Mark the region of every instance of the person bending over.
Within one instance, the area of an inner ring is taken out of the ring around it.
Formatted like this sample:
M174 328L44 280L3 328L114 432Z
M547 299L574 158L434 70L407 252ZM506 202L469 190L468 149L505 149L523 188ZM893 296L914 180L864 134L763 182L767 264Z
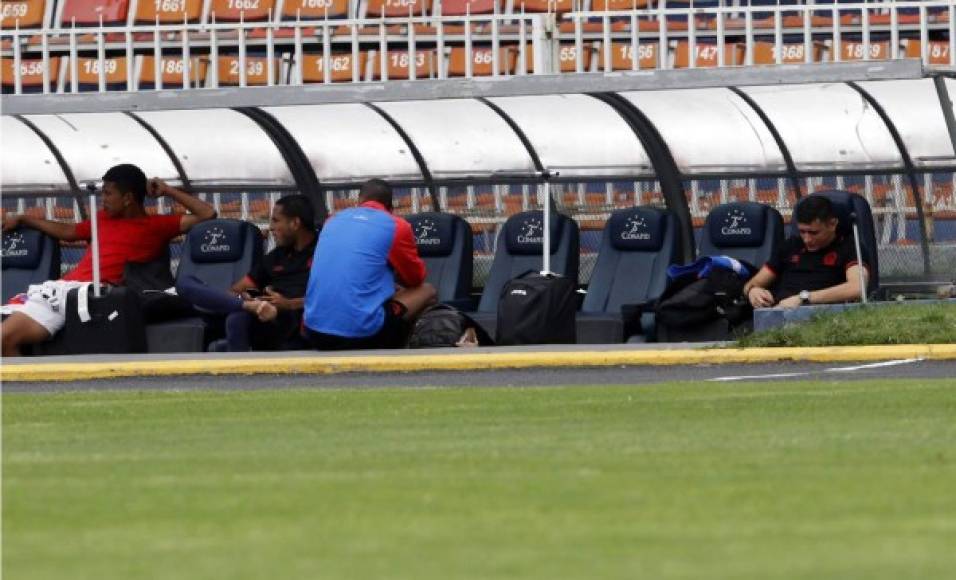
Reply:
M385 181L374 179L362 185L359 206L339 212L326 222L320 235L306 294L303 335L315 349L334 350L404 347L406 343L409 325L427 306L435 301L436 292L433 286L425 282L426 268L419 255L411 226L407 221L392 214L392 190Z
M838 220L829 199L821 195L812 195L799 205L795 217L800 235L786 239L776 253L744 287L744 293L754 308L782 307L793 308L803 305L846 302L859 300L861 295L860 276L861 266L865 285L868 266L857 262L853 236L842 236L837 233Z
M225 322L225 346L228 351L276 350L300 347L300 331L305 294L317 238L312 204L305 195L290 195L276 201L270 221L270 230L277 246L253 267L252 271L234 284L228 292L209 287L195 276L187 276L176 283L177 293L203 310L227 315Z
M187 231L195 224L215 217L216 213L212 206L156 178L148 181L138 166L122 164L111 168L103 175L102 210L97 212L101 281L115 285L122 285L125 265L129 262L148 262L162 255L171 239ZM93 281L92 251L89 247L74 269L58 280L32 285L1 308L7 317L2 324L2 356L19 356L23 345L39 343L49 339L65 325L66 316L65 307L67 291ZM23 226L33 228L62 241L91 240L91 224L88 220L75 223L58 222L22 215L5 215L3 225L4 232ZM148 215L143 204L147 193L152 197L166 196L181 204L191 213L168 215Z

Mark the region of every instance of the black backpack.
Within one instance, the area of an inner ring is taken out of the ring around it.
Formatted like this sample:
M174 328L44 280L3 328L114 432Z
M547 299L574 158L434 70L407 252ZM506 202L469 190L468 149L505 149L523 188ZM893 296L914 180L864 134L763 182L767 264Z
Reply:
M485 331L469 317L450 305L440 303L428 307L414 323L408 343L408 348L427 348L450 347L456 346L468 329L473 328L479 346L494 344Z
M732 327L748 319L753 313L748 300L742 294L745 280L732 271L722 268L714 268L706 278L697 278L695 274L681 276L670 283L658 301L655 310L658 323L671 328L686 329L694 329L719 318L726 318Z

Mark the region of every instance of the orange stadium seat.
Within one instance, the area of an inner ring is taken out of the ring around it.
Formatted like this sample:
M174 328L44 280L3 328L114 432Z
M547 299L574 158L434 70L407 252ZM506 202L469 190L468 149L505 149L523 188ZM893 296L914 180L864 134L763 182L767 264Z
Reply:
M20 29L29 28L38 28L43 26L43 22L45 11L45 0L3 0L0 4L0 26L4 29L11 30L18 26Z
M523 11L527 13L554 13L559 14L569 12L574 9L574 0L514 0L514 11L519 14Z
M65 0L60 21L63 27L69 27L75 19L76 26L94 26L99 24L101 16L104 24L115 25L126 24L129 6L129 0Z
M21 86L24 90L37 89L42 90L43 84L43 59L22 59L20 64ZM0 75L3 87L11 88L15 86L14 71L14 62L12 58L2 58L0 62ZM56 87L60 65L60 57L50 57L50 78L51 90Z
M928 50L929 63L935 65L950 65L950 46L948 41L929 41ZM905 58L922 58L921 44L918 39L908 39L906 47Z
M695 48L695 66L699 68L717 67L718 63L718 47L713 44L702 44L698 43ZM737 44L727 44L724 48L724 66L743 64L744 46ZM677 43L674 62L674 68L688 68L690 53L688 42L682 41Z
M389 51L387 55L387 73L389 79L401 80L410 78L409 67L410 62L408 51ZM422 50L415 53L415 73L417 79L434 78L437 72L437 59L435 50ZM381 79L381 54L376 54L373 59L373 79Z
M286 0L283 4L282 17L287 20L295 20L300 17L303 20L322 20L326 18L347 18L349 15L349 0Z
M103 60L107 90L126 90L128 60L125 57L114 57ZM100 65L98 59L79 57L77 61L77 82L82 90L96 90L98 86ZM72 67L67 67L67 81L72 83Z
M611 62L612 70L632 70L633 60L633 48L630 43L620 42L611 42ZM638 65L639 69L654 69L658 67L658 49L659 45L655 43L638 44ZM600 70L604 70L604 50L598 47L599 65Z
M161 59L160 74L164 88L183 88L183 68L184 62L181 56L163 56ZM155 56L144 56L142 62L138 79L140 89L151 88L156 85ZM199 87L204 86L209 63L207 58L194 57L190 61L190 71L189 69L190 86Z
M635 9L647 8L650 4L649 0L592 0L591 10L596 11L625 11Z
M424 15L430 12L432 7L432 0L369 0L366 15L368 17L396 17L407 16L411 13L415 15Z
M575 44L562 44L558 53L560 72L576 72L576 54L577 50ZM582 43L582 55L584 70L589 71L592 52L592 43ZM526 59L526 71L530 73L534 72L534 57L532 45L528 44L525 51Z
M864 55L864 45L860 42L842 42L840 52L841 60L845 61L862 60ZM890 44L887 40L883 42L874 42L869 45L869 58L875 60L881 60L890 58Z
M496 11L501 12L502 3L497 0L444 0L441 6L442 16L457 16L469 14L494 14Z
M353 82L353 63L352 52L344 53L330 54L331 82ZM321 54L303 54L303 83L324 83L324 61ZM358 80L362 80L369 54L361 51L358 56L358 67L359 75Z
M185 20L191 23L199 22L202 12L203 0L138 0L135 21L140 24L151 24L157 22L164 24L181 24Z
M238 55L220 55L217 62L218 70L218 85L223 86L238 86L240 82L240 63ZM268 84L268 62L266 57L246 56L246 86L259 86ZM277 59L273 68L274 74L278 75L279 63Z
M217 22L237 22L241 20L245 22L251 22L268 20L270 16L275 10L275 0L212 0L210 12L210 20L214 15Z
M764 65L769 64L776 64L775 44L771 42L765 42L759 41L754 43L754 64ZM805 62L805 45L802 43L782 44L782 63L789 64L797 64ZM822 58L822 45L818 43L814 43L812 50L812 62L819 62Z
M473 47L472 52L472 76L491 76L493 72L493 52L491 47ZM450 50L448 64L448 77L465 76L466 72L466 62L467 54L464 47L455 47ZM499 46L499 74L506 75L513 74L516 68L517 58L516 50L510 47Z

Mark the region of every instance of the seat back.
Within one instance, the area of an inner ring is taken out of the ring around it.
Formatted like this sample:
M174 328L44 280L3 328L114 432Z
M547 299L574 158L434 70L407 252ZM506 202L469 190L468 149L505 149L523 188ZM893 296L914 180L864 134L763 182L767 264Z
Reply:
M473 257L473 239L470 226L464 219L453 214L426 212L406 217L412 226L415 236L419 253L426 265L427 273L426 281L436 287L438 300L444 302L468 299L472 285Z
M25 292L30 285L60 278L61 258L60 247L58 241L37 230L23 227L2 234L2 304L18 293Z
M649 207L635 207L615 211L610 217L604 229L597 259L582 307L582 313L620 313L622 304L636 304L657 298L664 291L667 280L666 273L667 267L679 259L679 239L676 219L670 211Z
M713 209L706 218L698 249L698 256L726 255L749 263L758 269L772 257L784 239L784 226L781 214L774 208L754 202L734 202L721 205Z
M194 275L208 285L214 288L227 289L251 271L254 264L261 259L263 251L263 238L258 228L253 224L239 220L217 219L200 223L189 230L184 243L177 273L177 280L188 275Z
M517 213L506 221L497 239L497 248L488 277L478 307L478 312L496 312L501 290L509 280L530 270L539 271L543 268L542 252L543 212L539 210ZM568 216L554 212L551 216L550 230L551 242L551 270L572 279L577 283L579 267L579 229L577 223Z
M868 292L872 293L879 288L879 269L875 227L870 206L866 199L855 193L837 190L817 191L813 195L822 195L829 199L839 221L837 231L840 236L853 237L851 214L856 214L860 240L861 252L864 260L869 266ZM796 220L792 220L791 227L791 235L799 235ZM800 205L808 197L804 197L796 205L794 209L795 214Z

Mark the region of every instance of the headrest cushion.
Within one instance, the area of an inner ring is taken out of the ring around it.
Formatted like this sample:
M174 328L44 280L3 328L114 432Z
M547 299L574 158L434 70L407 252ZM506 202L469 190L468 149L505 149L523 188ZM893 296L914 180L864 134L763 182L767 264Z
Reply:
M37 230L26 228L19 228L2 234L2 269L6 270L12 268L30 270L37 268L41 261L46 243L53 243L46 241L46 236Z
M407 218L412 227L420 256L425 257L442 257L450 255L454 249L454 234L455 216L451 214L434 213L430 212L413 215Z
M208 263L231 262L239 260L243 255L246 231L245 222L233 220L214 220L196 225L190 230L189 237L190 251L192 260L197 263Z
M507 250L514 255L541 255L543 246L543 211L528 211L514 215L506 222L503 234ZM566 217L556 213L552 213L550 222L551 254L557 250Z
M715 247L760 247L764 242L767 218L767 207L757 203L748 202L723 204L712 210L707 219L707 233Z
M622 251L656 252L662 247L666 231L666 212L652 208L640 207L614 211L609 219L607 226L611 244L615 248Z

